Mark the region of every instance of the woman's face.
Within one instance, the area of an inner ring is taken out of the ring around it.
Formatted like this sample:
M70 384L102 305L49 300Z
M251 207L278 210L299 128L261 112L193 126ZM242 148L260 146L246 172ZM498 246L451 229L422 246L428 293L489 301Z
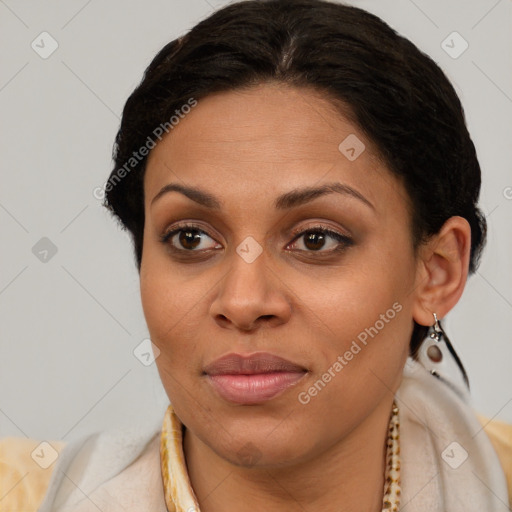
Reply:
M273 465L304 461L329 449L384 410L388 416L393 393L399 386L413 324L411 312L418 266L413 251L407 197L404 187L377 158L370 141L324 99L308 90L268 84L241 91L218 93L198 101L150 153L145 176L145 226L140 280L143 308L152 341L161 352L156 361L162 382L179 418L193 434L218 455L235 464ZM202 191L186 193L175 190L160 191L169 184ZM216 360L231 353L242 357L215 365ZM290 362L282 364L266 353ZM162 236L176 230L163 243Z

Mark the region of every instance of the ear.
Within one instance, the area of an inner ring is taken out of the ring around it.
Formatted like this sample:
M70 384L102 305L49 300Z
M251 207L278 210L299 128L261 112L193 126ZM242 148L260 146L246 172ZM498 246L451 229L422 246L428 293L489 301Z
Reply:
M414 320L420 325L429 326L433 324L433 312L441 320L456 304L462 295L468 275L471 241L471 228L466 219L458 216L453 216L446 221L439 233L430 238L419 250L415 284L413 307L412 311Z

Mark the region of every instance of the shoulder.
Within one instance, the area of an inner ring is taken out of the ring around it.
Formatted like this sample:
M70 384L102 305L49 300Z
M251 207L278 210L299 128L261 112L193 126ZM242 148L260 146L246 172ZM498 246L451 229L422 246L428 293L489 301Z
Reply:
M508 486L509 498L512 505L512 425L501 421L490 419L482 415L476 414L484 430L491 441L500 461L506 477Z
M0 480L2 484L2 494L0 501L2 510L22 510L28 512L36 511L44 498L52 473L54 465L66 443L62 441L42 441L29 438L8 437L0 439Z
M60 504L75 506L84 499L84 494L89 495L96 489L104 489L110 481L118 482L118 476L131 474L130 486L126 487L126 482L120 482L129 490L133 487L135 496L144 496L148 493L149 486L133 485L140 482L158 481L161 487L160 463L158 446L161 418L150 415L139 422L86 434L81 437L67 441L57 440L42 441L34 438L10 437L0 438L0 511L17 511L30 512L54 510L54 502L57 498ZM136 461L137 476L129 472ZM142 456L150 450L150 460ZM69 485L67 478L71 478L76 485ZM159 487L153 484L152 492Z

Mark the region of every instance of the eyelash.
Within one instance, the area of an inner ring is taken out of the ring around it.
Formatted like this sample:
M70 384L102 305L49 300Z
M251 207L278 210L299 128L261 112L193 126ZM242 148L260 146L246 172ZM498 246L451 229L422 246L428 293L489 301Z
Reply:
M342 252L349 247L353 245L353 240L348 236L323 226L319 225L292 233L293 238L292 242L294 242L306 234L311 233L320 233L331 237L340 243L335 249L325 251L319 250L317 251L300 249L299 251L314 254L330 255ZM204 229L194 224L183 224L176 227L160 236L160 242L168 246L171 251L176 254L209 252L212 249L199 251L183 249L179 249L173 246L170 242L175 235L183 231L196 231L213 239Z

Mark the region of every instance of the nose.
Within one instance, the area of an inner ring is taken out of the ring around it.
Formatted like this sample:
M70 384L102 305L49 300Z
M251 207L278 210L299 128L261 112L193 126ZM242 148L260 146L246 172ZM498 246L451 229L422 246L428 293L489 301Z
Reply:
M291 314L291 306L287 296L289 289L282 280L263 251L253 262L247 262L235 251L229 263L230 267L225 276L220 281L217 295L212 303L210 310L212 316L221 327L236 329L242 331L251 331L265 325L275 327L288 321Z

